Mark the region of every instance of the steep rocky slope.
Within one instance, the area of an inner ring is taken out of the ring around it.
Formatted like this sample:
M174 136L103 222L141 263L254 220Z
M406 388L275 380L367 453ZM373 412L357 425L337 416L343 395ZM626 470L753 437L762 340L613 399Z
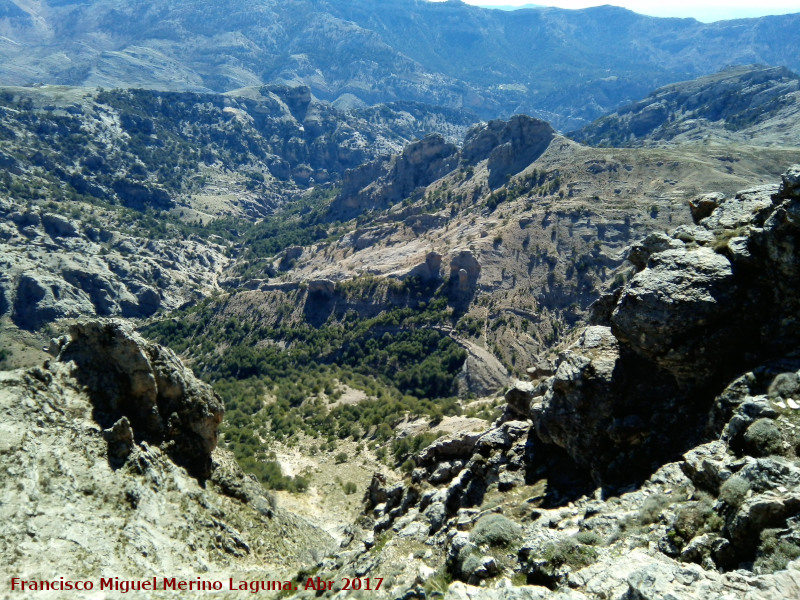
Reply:
M595 313L598 324L585 328L559 356L554 373L516 384L506 395L506 412L488 431L440 439L417 454L409 480L392 485L376 475L365 497L369 527L345 553L321 562L322 573L357 576L378 571L389 573L390 595L417 584L417 597L439 590L449 598L607 598L632 599L724 597L758 598L795 597L800 593L798 526L800 358L797 354L797 212L800 205L800 165L788 170L781 185L746 190L733 197L705 196L711 204L695 225L680 227L670 236L654 233L629 252L638 272L628 283L600 302ZM479 587L448 582L453 578Z
M437 108L411 102L375 106L346 114L313 97L308 87L275 85L237 90L227 94L176 93L134 89L105 91L92 88L47 87L29 88L3 88L0 92L0 150L5 171L0 186L18 199L35 199L60 193L70 198L118 204L137 210L167 210L178 207L186 220L226 214L243 214L253 217L263 216L299 188L340 180L345 170L401 149L408 141L436 130L457 140L478 118L468 111Z
M572 134L572 139L593 145L632 146L648 146L706 140L746 143L756 145L796 145L798 137L798 115L800 111L800 77L786 68L755 66L729 67L716 74L689 81L669 85L655 91L643 100L627 105Z
M183 1L134 4L107 0L84 3L53 1L35 3L7 1L0 48L3 81L23 86L37 83L118 87L142 86L163 89L220 92L268 83L304 83L320 98L347 105L412 100L478 111L483 119L527 112L549 120L559 129L572 129L665 83L713 72L727 65L758 62L798 69L797 14L706 24L689 19L657 19L610 6L581 10L537 9L508 12L478 8L458 2L438 2L353 0L330 2L316 0L211 2Z
M325 533L281 508L241 471L229 454L215 447L222 410L220 398L181 364L172 352L147 342L117 322L85 322L72 327L69 337L52 341L51 350L59 356L41 367L0 373L0 410L3 414L0 439L0 511L2 515L0 554L10 576L27 580L84 579L94 581L96 594L100 578L139 579L164 576L191 579L285 579L293 570L332 549L332 541ZM4 581L3 597L10 592ZM75 592L70 597L90 597Z

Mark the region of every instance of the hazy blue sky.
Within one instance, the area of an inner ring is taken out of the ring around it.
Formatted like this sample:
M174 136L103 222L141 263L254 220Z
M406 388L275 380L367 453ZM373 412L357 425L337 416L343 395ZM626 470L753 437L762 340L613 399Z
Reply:
M655 16L682 17L692 17L702 21L708 21L800 12L800 0L766 0L759 2L752 0L670 0L666 1L640 0L599 1L582 0L463 0L469 4L485 6L537 4L565 8L583 8L605 4L613 4L627 8L638 13Z

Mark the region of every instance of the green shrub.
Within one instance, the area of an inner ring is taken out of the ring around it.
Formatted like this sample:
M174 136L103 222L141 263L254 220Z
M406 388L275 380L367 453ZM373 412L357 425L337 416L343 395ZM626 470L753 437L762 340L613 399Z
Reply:
M785 569L788 563L800 557L800 547L794 542L786 539L782 539L778 537L781 531L780 529L766 529L761 532L761 541L757 553L757 557L754 563L754 568L757 573L770 573Z
M781 433L776 425L774 420L766 418L762 418L757 420L748 427L744 435L744 440L747 452L755 456L765 456L782 453L782 438Z
M348 481L343 484L343 490L346 495L350 495L355 493L357 491L357 487L355 483L351 481Z
M658 521L663 511L672 501L672 497L662 494L656 494L647 498L643 503L639 510L638 517L640 524L647 525Z
M335 463L337 464L341 464L347 462L349 457L347 453L342 451L342 452L337 453L335 457Z
M748 481L739 476L734 475L722 484L720 488L719 499L732 508L738 508L742 504L750 489L750 485Z
M405 462L403 462L400 468L401 472L405 474L409 474L413 471L416 466L416 462L412 459L408 458Z
M542 553L542 557L547 563L549 569L553 572L565 566L575 569L579 569L588 566L597 560L597 550L591 546L581 544L576 538L566 538L545 547Z
M494 547L501 547L506 548L511 546L521 538L521 528L517 523L498 513L492 513L483 516L477 521L473 529L470 533L470 540L477 545L488 545Z
M602 539L600 535L596 532L587 530L576 533L574 537L579 543L586 545L592 546L601 545Z
M435 595L442 595L446 592L453 580L453 575L446 569L441 569L435 572L430 578L423 582L423 587L426 593L431 597Z
M703 494L699 500L686 503L679 508L673 521L672 528L668 534L675 544L681 547L696 536L703 533L720 530L723 523L722 518L714 511L711 498Z
M309 483L307 479L301 476L291 477L284 475L279 464L275 461L271 460L257 460L251 456L237 459L244 471L254 474L263 486L269 489L289 491L295 493L302 493L307 491Z

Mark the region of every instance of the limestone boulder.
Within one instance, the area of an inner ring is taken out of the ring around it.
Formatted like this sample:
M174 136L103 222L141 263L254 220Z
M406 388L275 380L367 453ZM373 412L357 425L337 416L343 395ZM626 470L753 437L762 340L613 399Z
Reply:
M46 232L53 237L74 237L79 235L79 226L75 223L60 215L46 213L41 216L42 224Z
M698 223L702 220L710 215L719 205L724 198L724 194L718 193L708 193L689 201L689 206L694 222Z
M684 245L678 240L674 239L662 232L653 232L648 235L642 240L633 244L629 250L628 259L638 270L644 269L651 255L655 253L671 249L680 249Z

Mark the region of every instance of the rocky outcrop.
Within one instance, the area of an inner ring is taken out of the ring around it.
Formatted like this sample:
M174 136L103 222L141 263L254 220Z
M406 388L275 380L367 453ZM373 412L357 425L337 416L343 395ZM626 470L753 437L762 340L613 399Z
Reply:
M381 159L345 173L342 186L342 191L330 208L330 214L338 218L350 218L367 210L384 209L408 197L416 190L427 186L453 170L458 165L459 159L458 148L439 134L431 134L421 140L408 144L401 153L387 160Z
M480 264L474 255L470 250L462 249L453 254L450 260L449 269L451 286L460 294L465 294L475 289L480 274L481 268Z
M406 277L418 277L424 280L436 280L440 278L441 273L442 255L434 251L426 253L425 262L418 265L409 271Z
M230 452L214 447L219 413L218 399L167 351L147 343L124 328L111 324L83 323L73 331L73 337L61 350L62 359L75 358L74 362L49 361L45 366L0 373L0 456L0 504L4 513L0 523L0 563L26 579L57 580L62 573L77 572L98 586L100 577L150 578L154 572L177 576L236 571L244 579L262 579L266 563L275 579L288 579L321 548L330 551L334 542L325 532L275 506L274 500L236 464ZM173 461L188 451L203 456L202 464L212 461L211 479L199 480ZM161 422L161 443L145 431ZM222 592L220 598L236 598L241 592ZM89 598L90 592L73 591L74 598ZM162 598L168 592L150 592L147 597ZM126 413L108 425L124 409ZM118 407L112 416L110 405Z
M3 269L0 282L5 292L6 305L0 302L0 309L10 309L13 323L21 329L36 330L59 319L97 316L134 318L150 316L161 308L176 308L195 296L197 290L213 288L209 271L230 260L222 254L222 247L210 240L184 239L160 240L146 239L92 225L80 225L62 214L43 212L39 208L23 211L14 210L15 204L9 202L0 212L8 217L0 225L0 251Z
M94 313L94 307L89 297L83 292L68 284L63 280L48 274L32 272L27 272L20 275L16 283L16 290L14 296L14 309L11 317L19 327L25 329L36 329L47 323L60 318L76 317Z
M800 360L791 299L777 278L793 279L792 211L800 198L790 184L738 194L700 221L697 232L681 227L674 236L652 235L633 250L638 273L609 300L603 323L585 328L559 356L553 372L547 365L529 382L516 382L506 394L506 411L488 430L442 437L415 455L410 484L390 483L376 476L365 499L374 533L420 542L438 549L443 571L458 579L445 594L453 598L610 598L631 599L735 597L767 599L775 595L796 594L800 583L800 549L800 430ZM514 585L495 577L517 574ZM748 311L744 322L734 308Z
M689 229L680 227L673 238L654 233L631 250L631 260L640 270L623 289L610 297L605 328L590 327L573 347L561 355L555 376L544 385L544 400L534 417L541 438L565 448L575 460L592 470L598 482L621 471L621 464L646 468L647 455L657 464L659 452L673 452L702 434L703 414L708 414L713 396L722 390L726 379L762 358L793 348L791 340L799 339L797 293L800 271L794 244L798 234L794 213L800 201L792 186L790 170L781 189L769 186L743 192L728 200L717 198L719 205L699 225L690 242L683 243ZM648 402L636 402L636 394L647 394Z
M670 141L683 142L705 139L717 139L767 145L785 143L796 136L795 102L800 90L800 77L786 68L757 65L729 67L717 73L692 80L671 84L652 92L647 98L622 107L618 110L571 134L576 140L593 145L649 146ZM729 101L735 94L736 102Z
M79 229L77 224L60 215L44 213L41 218L43 227L48 234L54 237L74 237L78 235Z
M547 148L556 133L548 123L523 115L516 115L507 121L495 120L478 125L467 134L462 151L462 160L468 164L474 164L487 159L490 186L497 187L505 182L508 177L520 172L539 157Z
M522 171L546 150L556 133L548 123L523 115L515 115L509 121L497 120L479 124L467 133L461 151L438 134L430 135L405 147L401 154L388 158L382 158L346 172L343 179L342 190L331 206L330 215L337 218L351 218L367 210L388 208L394 204L411 196L416 191L427 186L460 166L473 166L482 161L486 161L490 186L497 187L506 182L509 177Z
M734 275L732 265L727 258L706 247L696 249L678 248L655 253L648 260L647 268L636 274L623 290L611 317L613 335L636 354L672 373L681 381L705 381L719 369L715 356L724 361L733 360L737 345L743 346L749 343L749 315L741 309L747 304Z
M199 477L209 477L211 469L211 455L217 444L218 430L224 409L220 399L207 384L200 381L186 368L172 351L146 341L120 322L81 322L70 328L70 337L53 348L58 350L58 359L63 362L74 362L77 368L76 377L87 389L95 406L95 419L102 425L109 428L109 446L117 447L131 436L158 446L174 460Z

